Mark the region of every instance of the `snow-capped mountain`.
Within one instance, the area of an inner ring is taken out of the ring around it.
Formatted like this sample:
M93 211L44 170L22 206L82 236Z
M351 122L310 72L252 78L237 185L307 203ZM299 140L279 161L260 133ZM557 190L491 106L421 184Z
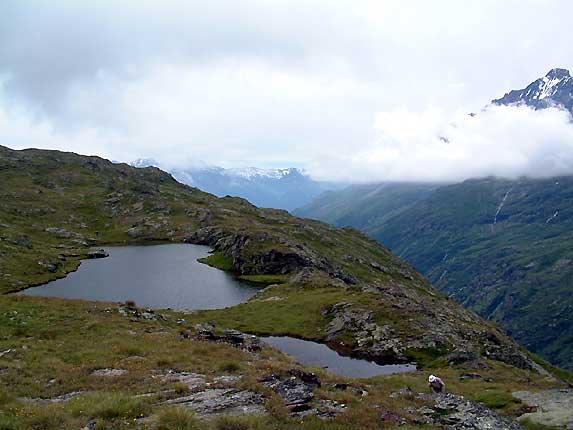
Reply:
M159 163L155 160L152 158L139 158L129 163L131 166L139 168L152 167L159 167Z
M296 168L272 169L263 169L254 167L225 169L221 167L211 166L197 166L185 168L168 169L153 159L147 158L141 158L129 163L133 166L140 168L155 166L169 172L178 181L198 188L221 197L227 195L243 197L259 207L271 207L290 210L303 206L309 203L322 192L327 190L340 189L342 185L313 180L304 170Z
M278 169L264 169L253 167L248 167L246 168L241 168L223 169L223 174L233 177L239 177L251 180L255 180L263 178L267 178L280 179L286 176L298 173L305 174L301 169L292 168Z
M500 105L525 104L536 109L542 109L553 106L562 107L573 113L573 79L567 69L554 68L547 73L547 75L533 82L523 89L510 91L501 98L492 101L492 103Z

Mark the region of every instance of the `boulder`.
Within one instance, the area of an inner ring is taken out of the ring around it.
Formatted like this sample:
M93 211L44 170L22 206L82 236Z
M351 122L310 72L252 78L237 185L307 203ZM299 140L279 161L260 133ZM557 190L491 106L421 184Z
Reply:
M105 258L109 256L109 255L104 249L98 248L100 249L95 249L88 252L87 254L87 258L92 259Z

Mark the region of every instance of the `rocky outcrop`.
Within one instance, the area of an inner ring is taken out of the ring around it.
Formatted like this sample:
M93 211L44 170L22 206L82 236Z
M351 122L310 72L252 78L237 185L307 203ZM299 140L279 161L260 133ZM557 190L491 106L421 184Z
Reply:
M128 373L128 371L124 369L119 369L105 368L103 369L98 369L92 372L91 374L92 376L96 376L110 378L116 378L124 375Z
M118 311L123 316L129 317L132 322L136 322L142 320L152 320L165 319L163 316L155 312L155 310L150 308L145 309L141 309L136 306L134 302L127 302L119 306Z
M520 430L521 426L511 419L500 415L481 404L461 396L450 393L440 394L431 394L415 393L407 387L391 394L391 397L396 398L402 397L407 399L426 403L426 406L410 408L409 412L415 417L413 423L420 426L437 426L449 430Z
M207 389L190 395L169 400L163 403L167 405L176 405L190 410L202 417L209 417L221 415L231 415L235 416L250 415L261 415L266 413L264 406L264 399L260 394L247 390L239 390L231 388L225 389Z
M387 325L380 326L373 321L373 312L346 302L341 302L323 311L323 315L331 319L326 331L326 340L334 345L338 344L340 349L344 349L345 345L340 345L339 337L350 334L357 344L352 347L352 355L367 357L381 363L405 363L409 360L404 356L403 351L406 347L403 340L399 338L391 327Z
M233 234L216 227L202 227L193 232L183 240L187 243L213 246L214 250L220 252L232 260L235 270L242 274L295 274L308 269L322 271L337 279L342 280L345 284L352 285L357 284L358 280L355 276L334 265L326 259L302 244L291 241L280 233L279 244L274 243L278 238L265 233L257 234ZM266 243L273 244L265 247Z
M299 417L300 418L314 415L324 419L333 418L346 410L346 405L331 399L315 399L314 390L322 385L318 376L311 372L307 372L297 369L292 369L283 374L272 374L259 381L265 386L272 389L283 401L291 416Z
M260 351L262 347L260 339L253 335L249 335L235 330L227 329L216 331L215 326L210 324L199 324L194 328L197 330L196 339L215 342L226 343L238 348L251 352L255 352Z
M105 258L109 256L109 255L104 249L98 248L100 249L95 249L88 252L86 255L88 259L94 259Z
M431 424L438 424L443 425L446 429L457 430L475 429L476 430L518 430L522 428L515 422L509 418L503 417L495 412L476 402L467 399L463 397L449 393L444 395L438 395L435 399L435 406L428 408L432 411L425 414Z

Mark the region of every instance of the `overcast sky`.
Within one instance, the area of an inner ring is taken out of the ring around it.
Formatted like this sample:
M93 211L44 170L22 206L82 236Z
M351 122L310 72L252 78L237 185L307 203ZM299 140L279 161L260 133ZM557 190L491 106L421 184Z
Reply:
M480 111L489 101L512 89L522 88L554 67L573 69L573 2L569 0L356 1L122 0L1 0L0 5L0 144L15 148L37 147L66 150L124 161L150 156L168 165L203 162L226 167L304 167L316 178L357 181L398 180L452 180L489 174L510 176L573 173L573 130L567 116L555 109L540 113L521 108L493 108L472 119L466 113ZM448 133L449 145L437 139L436 135Z

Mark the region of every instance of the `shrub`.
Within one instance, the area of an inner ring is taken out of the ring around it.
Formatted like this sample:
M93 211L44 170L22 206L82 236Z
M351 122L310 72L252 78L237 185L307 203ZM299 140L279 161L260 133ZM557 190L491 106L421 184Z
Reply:
M193 413L182 408L173 407L171 408L165 409L158 415L156 430L198 430L203 428L195 417Z

